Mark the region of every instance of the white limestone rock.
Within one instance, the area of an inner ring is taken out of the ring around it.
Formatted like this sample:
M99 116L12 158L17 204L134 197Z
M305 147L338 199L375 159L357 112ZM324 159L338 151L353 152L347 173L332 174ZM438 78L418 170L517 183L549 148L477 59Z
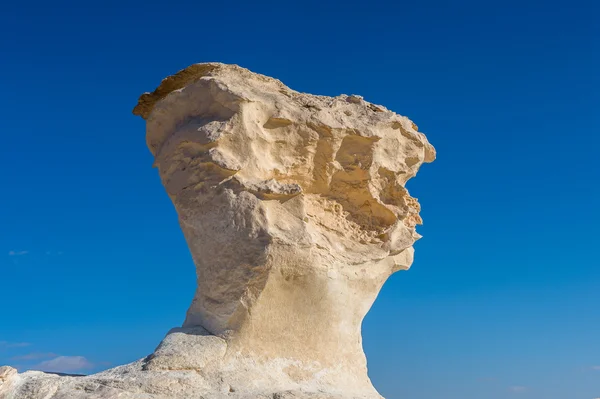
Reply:
M175 328L170 331L152 355L149 356L144 365L144 370L202 370L221 361L225 356L227 348L227 344L224 339L209 333L201 327L191 328Z
M11 385L15 382L17 374L17 369L7 366L2 366L0 369L0 392L7 391L11 389Z
M9 373L0 389L1 399L68 398L315 398L381 398L367 376L367 363L362 347L361 323L385 281L393 272L409 269L413 259L413 244L419 237L414 227L421 223L419 202L406 191L405 183L416 174L422 163L435 160L435 150L410 120L358 96L325 97L295 92L278 81L231 64L196 64L164 80L154 92L143 94L133 112L147 120L147 145L154 156L161 180L179 215L179 220L196 266L198 287L182 328L172 329L153 354L138 362L86 377L61 377L40 372Z

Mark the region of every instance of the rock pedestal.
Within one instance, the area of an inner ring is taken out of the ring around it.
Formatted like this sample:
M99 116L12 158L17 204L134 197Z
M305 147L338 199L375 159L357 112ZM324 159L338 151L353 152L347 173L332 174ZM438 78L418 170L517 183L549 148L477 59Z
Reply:
M396 271L410 268L413 257L413 244L419 237L414 227L421 222L418 203L403 186L417 172L421 164L435 160L435 150L410 120L355 96L324 97L295 92L276 80L231 64L196 64L164 80L154 92L142 95L133 113L146 119L148 145L165 188L174 205L196 267L198 288L182 328L173 329L152 355L136 363L88 377L57 377L41 373L9 374L11 398L42 398L23 390L24 385L56 387L55 397L107 397L116 388L124 398L381 398L369 380L361 338L361 323L387 278Z

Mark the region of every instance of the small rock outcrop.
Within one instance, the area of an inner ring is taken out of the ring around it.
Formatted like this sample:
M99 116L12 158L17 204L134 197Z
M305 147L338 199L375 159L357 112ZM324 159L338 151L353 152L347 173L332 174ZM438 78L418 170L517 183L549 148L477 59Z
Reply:
M419 203L407 191L404 184L415 175L422 164L435 160L435 150L411 120L356 96L325 97L296 92L279 81L233 65L211 63L194 65L164 80L154 92L142 95L133 113L146 119L146 139L163 184L174 205L196 267L198 287L182 328L173 328L152 355L137 362L87 377L67 377L37 372L18 374L12 369L0 368L0 399L56 398L287 398L381 398L369 380L361 336L361 323L387 278L396 271L408 269L413 261L413 244L419 237L414 227L421 223Z

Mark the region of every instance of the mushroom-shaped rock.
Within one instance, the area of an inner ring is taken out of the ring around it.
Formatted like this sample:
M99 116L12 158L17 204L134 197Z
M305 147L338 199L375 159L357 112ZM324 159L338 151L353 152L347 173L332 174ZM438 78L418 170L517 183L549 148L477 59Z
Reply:
M124 398L186 398L190 397L233 398L381 398L369 380L361 336L361 323L387 278L396 271L408 269L413 261L413 244L419 237L414 227L421 223L419 203L405 190L406 181L415 176L421 164L435 160L435 150L411 120L355 95L330 97L298 93L277 80L234 65L211 63L193 65L164 80L154 92L142 95L133 113L146 119L146 140L163 184L174 205L196 267L197 290L182 328L173 329L153 354L141 361L95 375L58 382L56 398L77 391L77 395L64 397L110 397L117 389ZM38 398L22 394L17 385L14 398ZM29 376L30 385L47 377Z

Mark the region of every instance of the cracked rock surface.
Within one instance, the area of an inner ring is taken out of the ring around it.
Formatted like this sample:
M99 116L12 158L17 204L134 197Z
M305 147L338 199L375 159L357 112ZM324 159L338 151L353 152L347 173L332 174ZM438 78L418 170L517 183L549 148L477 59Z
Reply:
M404 187L423 163L435 160L435 150L411 120L353 94L328 97L295 92L279 81L231 64L195 64L164 80L154 92L142 95L133 113L146 119L146 139L164 186L175 207L197 271L197 290L182 328L172 329L153 354L140 361L90 376L70 377L32 371L20 374L10 368L0 368L0 399L120 398L250 398L381 399L367 375L367 362L362 348L361 323L387 278L396 271L409 269L413 259L413 244L419 237L414 227L421 223L419 204Z

